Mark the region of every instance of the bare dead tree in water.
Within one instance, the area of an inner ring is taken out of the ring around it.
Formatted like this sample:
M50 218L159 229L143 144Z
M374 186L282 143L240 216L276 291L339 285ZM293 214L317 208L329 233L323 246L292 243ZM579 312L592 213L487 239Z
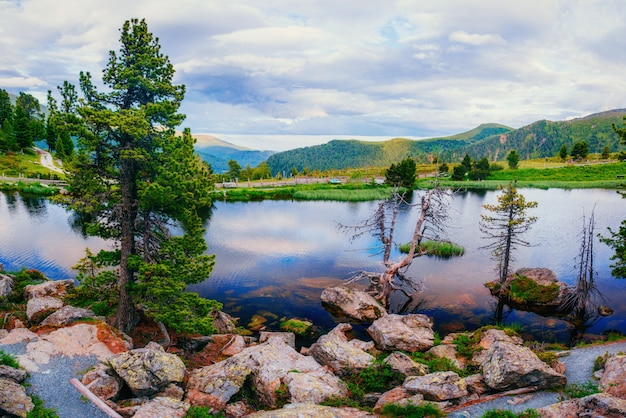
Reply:
M353 240L365 234L376 236L381 245L385 269L382 273L361 271L355 274L348 282L353 282L368 278L370 282L369 290L382 305L388 308L390 294L397 289L403 291L408 297L423 291L423 284L412 279L404 274L414 259L427 253L420 246L423 239L440 240L439 235L443 230L447 216L451 192L442 188L435 182L434 187L421 195L419 203L411 205L406 200L406 194L394 190L392 197L380 203L370 218L355 226L339 225L340 229L356 231L351 240ZM402 206L406 206L408 210L415 208L420 212L414 228L408 253L403 257L395 262L390 260L391 253L394 243L394 237L398 212ZM410 293L400 287L396 280L400 281L412 289Z

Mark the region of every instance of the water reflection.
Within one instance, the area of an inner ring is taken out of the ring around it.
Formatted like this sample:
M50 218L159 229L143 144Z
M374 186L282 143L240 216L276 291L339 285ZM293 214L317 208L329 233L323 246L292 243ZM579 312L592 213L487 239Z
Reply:
M223 302L226 311L240 317L243 325L259 312L270 312L279 319L269 319L267 326L275 330L281 317L299 317L311 319L323 329L331 329L336 320L322 308L319 296L324 287L346 281L356 270L381 271L380 257L370 250L376 243L372 237L363 237L353 242L336 228L337 223L354 224L368 217L378 203L264 201L243 203L216 202L205 232L210 254L216 254L216 264L209 280L192 288L203 296ZM479 248L484 245L477 223L484 203L496 204L497 192L460 192L452 200L447 238L465 248L464 256L445 260L421 256L404 274L424 282L427 290L415 300L398 299L395 309L430 314L440 335L493 323L494 301L484 283L496 278L488 252ZM9 271L25 267L40 269L55 280L75 276L71 268L84 254L84 248L88 246L95 252L108 246L104 241L94 238L85 238L78 227L80 221L63 208L47 201L25 204L21 196L0 193L0 261ZM596 205L596 231L603 234L608 226L617 229L624 215L624 201L614 191L596 190L540 190L520 189L527 199L539 201L539 206L533 214L540 218L525 238L538 246L519 250L514 267L546 267L554 271L560 280L572 285L576 283L575 259L578 252L579 219L585 208L588 212ZM614 315L585 322L585 333L600 334L606 330L626 331L625 282L611 277L609 265L612 249L600 243L595 249L595 284L607 298L603 303L614 309ZM567 322L557 317L546 318L534 313L503 307L503 322L521 324L525 334L550 341L569 341L571 329ZM399 214L396 243L404 243L410 240L417 215L413 210ZM391 259L401 256L395 249Z

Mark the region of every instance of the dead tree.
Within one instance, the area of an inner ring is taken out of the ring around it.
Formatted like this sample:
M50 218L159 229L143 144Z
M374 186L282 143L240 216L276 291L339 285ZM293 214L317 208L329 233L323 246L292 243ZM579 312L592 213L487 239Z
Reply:
M349 282L353 282L368 278L371 285L369 289L385 308L388 308L390 295L397 287L396 278L410 285L416 293L424 288L418 283L407 277L403 273L411 264L414 259L425 254L420 245L423 239L439 240L439 233L443 231L448 211L450 192L440 187L435 183L434 187L423 194L418 204L412 205L406 202L404 194L394 191L391 198L380 203L372 216L360 224L355 226L340 225L339 228L357 231L351 238L355 239L365 234L371 234L377 237L382 246L384 271L381 273L361 271L354 275ZM418 208L420 215L415 225L408 253L397 261L390 261L391 252L394 245L394 236L398 212L403 205L409 208Z

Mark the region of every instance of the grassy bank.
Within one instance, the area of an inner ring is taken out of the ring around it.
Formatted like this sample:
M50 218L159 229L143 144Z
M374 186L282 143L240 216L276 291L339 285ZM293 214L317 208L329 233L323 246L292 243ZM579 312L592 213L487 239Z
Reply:
M288 186L282 186L267 188L242 188L222 189L214 191L213 195L215 200L236 201L250 201L268 199L319 200L346 201L346 202L380 200L388 198L392 192L392 188L359 183L349 183L337 185L332 185L325 183L318 183L316 184L307 184Z
M57 179L59 178L59 174L51 172L48 168L42 166L39 161L40 157L36 152L30 149L25 149L23 154L18 153L4 154L0 154L0 176L11 177L18 177L22 176L30 178Z
M21 193L38 195L47 196L51 196L59 193L59 188L52 186L45 185L38 182L24 182L20 181L16 183L14 182L0 182L0 191L16 191Z

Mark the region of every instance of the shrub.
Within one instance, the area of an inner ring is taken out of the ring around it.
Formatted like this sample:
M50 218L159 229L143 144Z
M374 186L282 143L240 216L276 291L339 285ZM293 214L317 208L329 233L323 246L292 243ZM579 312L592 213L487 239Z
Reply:
M566 385L563 389L563 392L569 399L585 397L599 392L598 385L593 382L589 381L584 383L580 384L575 383Z
M224 417L223 411L215 414L211 413L209 407L199 406L191 406L188 410L184 417L185 418L201 418L220 417Z
M428 403L417 405L409 402L405 405L389 404L385 405L382 411L385 416L409 418L434 418L445 417L446 415L443 411L442 412L436 404Z

